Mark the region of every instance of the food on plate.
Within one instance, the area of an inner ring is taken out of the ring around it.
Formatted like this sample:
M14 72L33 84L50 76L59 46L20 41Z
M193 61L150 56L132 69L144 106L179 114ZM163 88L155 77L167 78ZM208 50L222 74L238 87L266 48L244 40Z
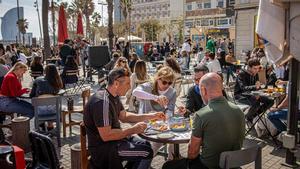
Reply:
M186 128L186 126L183 122L183 124L175 124L170 127L174 129L179 129Z

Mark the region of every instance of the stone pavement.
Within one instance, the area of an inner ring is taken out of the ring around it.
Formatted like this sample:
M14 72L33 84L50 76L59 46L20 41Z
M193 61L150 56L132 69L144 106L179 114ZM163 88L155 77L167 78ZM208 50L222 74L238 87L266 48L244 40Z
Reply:
M271 168L270 169L288 168L281 165L284 161L285 155L285 149L277 149L268 139L260 140L254 136L250 137L245 138L244 147L247 147L252 145L261 144L263 148L262 151L262 164L263 164L262 168L265 169ZM70 147L74 144L79 142L79 127L75 126L73 129L74 134L70 137L68 132L66 138L62 138L62 146L60 150L60 154L62 166L66 169L71 169L70 151ZM160 169L164 162L164 158L161 156L156 156L153 160L152 165L151 165L153 169ZM23 86L27 87L31 87L32 80L28 74L26 74L23 81ZM181 144L180 147L181 156L186 157L187 149L187 144ZM82 103L81 99L76 95L75 101L75 105L81 105ZM97 85L92 85L92 91L95 92L100 87ZM250 169L254 168L254 164L250 164L242 168ZM74 118L78 119L82 119L82 115L75 115ZM177 104L182 104L183 99L179 99ZM63 104L66 105L66 101L67 100L63 99ZM183 88L187 89L188 86L184 85ZM123 97L122 101L126 100ZM33 130L33 124L32 127Z

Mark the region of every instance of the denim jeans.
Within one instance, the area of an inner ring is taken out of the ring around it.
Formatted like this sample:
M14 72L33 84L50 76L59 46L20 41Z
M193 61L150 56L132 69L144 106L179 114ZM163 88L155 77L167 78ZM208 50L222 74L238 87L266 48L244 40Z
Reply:
M23 116L29 117L30 119L34 117L34 110L33 106L29 103L25 101L21 100L17 98L11 97L1 96L0 99L0 111L5 112L10 112L19 114Z
M268 115L268 119L270 120L277 130L281 132L286 130L287 127L286 124L283 123L282 120L286 120L287 118L288 110L286 109L283 109L279 110L275 112L270 112Z

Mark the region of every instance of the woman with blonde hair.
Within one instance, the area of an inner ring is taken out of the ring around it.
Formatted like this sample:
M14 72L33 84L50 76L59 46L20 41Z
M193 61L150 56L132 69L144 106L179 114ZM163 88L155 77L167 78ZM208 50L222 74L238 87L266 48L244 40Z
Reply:
M128 63L127 59L124 57L119 57L119 58L116 62L114 66L114 70L116 68L124 68L127 72L127 73L131 74L131 73Z
M34 115L34 111L33 106L29 103L25 101L18 98L19 97L24 94L29 92L31 91L27 88L22 88L21 80L23 76L23 75L28 69L27 65L21 62L17 62L5 76L4 78L1 86L0 99L1 104L0 105L0 111L3 112L9 112L20 114L27 117L32 118Z
M132 91L140 84L142 84L149 81L149 76L147 73L146 63L142 60L138 60L135 64L134 71L130 78L131 83L131 87L129 91L128 91L126 95L127 99L126 103L130 104L129 105L128 111L133 112L137 112L136 107L139 107L135 105L138 103L137 102L135 97L132 95Z
M154 77L153 81L145 83L140 85L135 89L134 89L132 94L139 100L139 109L138 113L140 114L147 113L153 111L163 111L166 115L167 119L173 116L174 110L175 110L176 94L176 90L171 87L174 81L175 76L173 70L169 67L166 66L158 70ZM154 156L163 144L159 143L152 143L152 147L154 154ZM168 146L168 159L172 159L173 148L175 147L171 146Z

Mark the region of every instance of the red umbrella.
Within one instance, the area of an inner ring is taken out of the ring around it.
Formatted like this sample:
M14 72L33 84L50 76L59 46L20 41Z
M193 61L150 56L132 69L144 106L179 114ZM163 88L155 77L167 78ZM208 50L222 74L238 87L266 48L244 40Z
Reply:
M77 24L77 35L82 35L83 37L83 29L82 16L81 12L78 13Z
M68 37L67 23L65 15L64 7L65 6L61 5L59 10L59 14L58 29L58 43L63 43L65 39L69 38Z

